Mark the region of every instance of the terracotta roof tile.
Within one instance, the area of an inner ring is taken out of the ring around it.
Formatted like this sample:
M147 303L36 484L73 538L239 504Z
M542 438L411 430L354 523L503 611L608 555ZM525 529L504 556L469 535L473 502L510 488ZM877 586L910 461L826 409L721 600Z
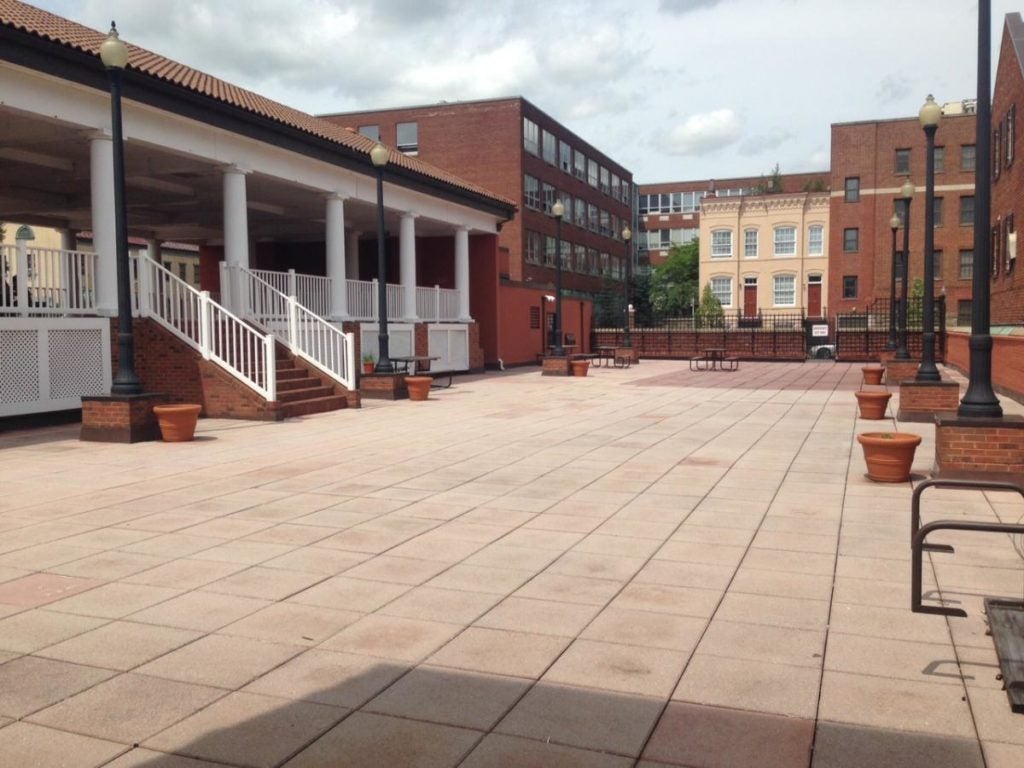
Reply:
M301 131L309 135L335 143L367 155L376 142L351 130L284 105L129 43L129 69L194 92ZM76 50L98 56L100 46L107 33L94 30L54 14L14 0L0 0L0 25L22 31ZM486 198L505 206L516 208L514 202L418 159L406 155L390 147L391 153L388 163Z

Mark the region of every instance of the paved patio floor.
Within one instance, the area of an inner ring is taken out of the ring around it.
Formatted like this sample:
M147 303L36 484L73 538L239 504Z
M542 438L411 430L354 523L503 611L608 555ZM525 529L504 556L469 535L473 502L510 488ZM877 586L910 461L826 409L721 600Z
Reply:
M0 765L4 768L201 768L210 766L626 768L630 766L1020 768L1024 763L1024 717L1010 711L980 612L981 595L1022 596L1024 566L1010 539L966 534L943 536L958 552L930 555L925 581L930 593L969 610L966 620L910 613L908 520L911 486L868 482L855 434L879 426L855 418L859 365L744 363L737 373L689 373L684 362L645 362L630 369L596 369L585 379L541 377L538 368L460 379L425 403L367 403L365 408L273 424L204 420L195 443L119 445L79 443L75 426L0 434ZM934 491L925 518L965 515L1016 522L1024 505L1007 494ZM898 425L925 436L914 467L923 473L933 465L933 426Z

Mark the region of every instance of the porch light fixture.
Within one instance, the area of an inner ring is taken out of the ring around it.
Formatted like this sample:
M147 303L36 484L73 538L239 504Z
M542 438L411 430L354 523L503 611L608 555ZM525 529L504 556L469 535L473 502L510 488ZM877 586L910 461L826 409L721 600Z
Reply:
M384 145L378 142L370 152L370 158L376 172L377 188L377 237L378 259L378 312L379 316L378 359L374 369L375 373L395 374L395 367L389 356L388 314L387 307L387 267L385 249L385 241L383 187L383 171L389 159L390 152Z
M903 266L903 273L901 283L901 293L898 311L899 336L895 359L902 360L909 360L907 323L908 319L908 289L910 254L909 245L910 211L912 199L915 192L915 188L908 178L900 189L899 197L903 203L903 252L901 262Z
M632 253L631 246L632 230L627 226L623 228L621 235L625 244L626 275L624 283L624 323L623 346L628 348L632 347L631 339L630 318L630 286L632 275Z
M555 306L555 321L554 326L555 342L552 354L556 357L565 357L565 350L563 345L562 326L562 269L561 246L561 225L565 210L564 205L561 200L556 200L550 209L556 223L556 251L555 255L556 267Z
M891 256L890 296L889 307L889 330L886 349L892 351L896 349L897 345L896 320L896 311L897 301L895 284L897 259L896 238L900 223L900 217L894 212L889 223L892 235Z
M942 380L935 363L934 282L934 163L935 149L934 138L941 119L941 109L930 93L919 112L919 120L926 136L926 172L924 246L924 267L923 271L924 287L922 317L922 359L916 375L916 382L936 382Z
M111 387L111 395L137 395L142 393L142 386L136 374L134 364L134 343L131 310L131 294L125 198L124 144L123 139L121 98L122 90L122 73L128 62L128 48L119 37L113 21L108 35L100 47L100 58L107 72L111 96L111 120L113 163L116 269L118 301L118 341L119 353L118 370Z

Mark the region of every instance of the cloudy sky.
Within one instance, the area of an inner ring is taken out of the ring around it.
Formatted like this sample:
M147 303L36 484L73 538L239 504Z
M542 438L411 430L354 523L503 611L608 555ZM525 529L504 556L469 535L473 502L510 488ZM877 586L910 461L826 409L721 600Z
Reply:
M828 168L830 123L914 115L930 91L940 103L974 96L976 82L977 3L970 0L628 0L469 0L35 0L34 4L94 28L105 29L113 16L124 39L311 113L522 95L630 170L639 183L765 174L777 163L785 173ZM992 0L994 61L997 56L1004 14L1024 9L1024 0Z

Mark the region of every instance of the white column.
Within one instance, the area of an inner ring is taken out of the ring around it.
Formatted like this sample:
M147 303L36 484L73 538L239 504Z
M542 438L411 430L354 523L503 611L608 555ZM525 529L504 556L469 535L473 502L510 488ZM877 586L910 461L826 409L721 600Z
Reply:
M115 221L113 155L112 137L103 131L90 135L90 172L91 212L93 239L93 248L96 254L95 304L97 314L115 316L117 312L116 240Z
M411 320L417 319L416 303L416 261L415 238L415 220L418 214L406 213L402 215L400 227L400 278L404 300L404 314L406 319Z
M455 286L459 296L459 321L471 322L469 296L470 292L469 285L469 235L467 227L459 227L455 234Z
M161 241L151 238L147 240L147 257L158 264L162 264L162 256Z
M230 282L231 310L243 317L247 316L248 310L242 274L240 268L249 268L249 246L245 171L235 166L231 166L224 169L223 186L223 213L224 255Z
M348 317L347 301L347 292L346 249L344 223L344 197L333 193L326 198L326 233L325 237L326 259L326 274L330 281L330 318L337 321Z
M346 270L346 278L353 280L359 279L359 241L361 232L354 230L347 231L347 239L345 252Z

